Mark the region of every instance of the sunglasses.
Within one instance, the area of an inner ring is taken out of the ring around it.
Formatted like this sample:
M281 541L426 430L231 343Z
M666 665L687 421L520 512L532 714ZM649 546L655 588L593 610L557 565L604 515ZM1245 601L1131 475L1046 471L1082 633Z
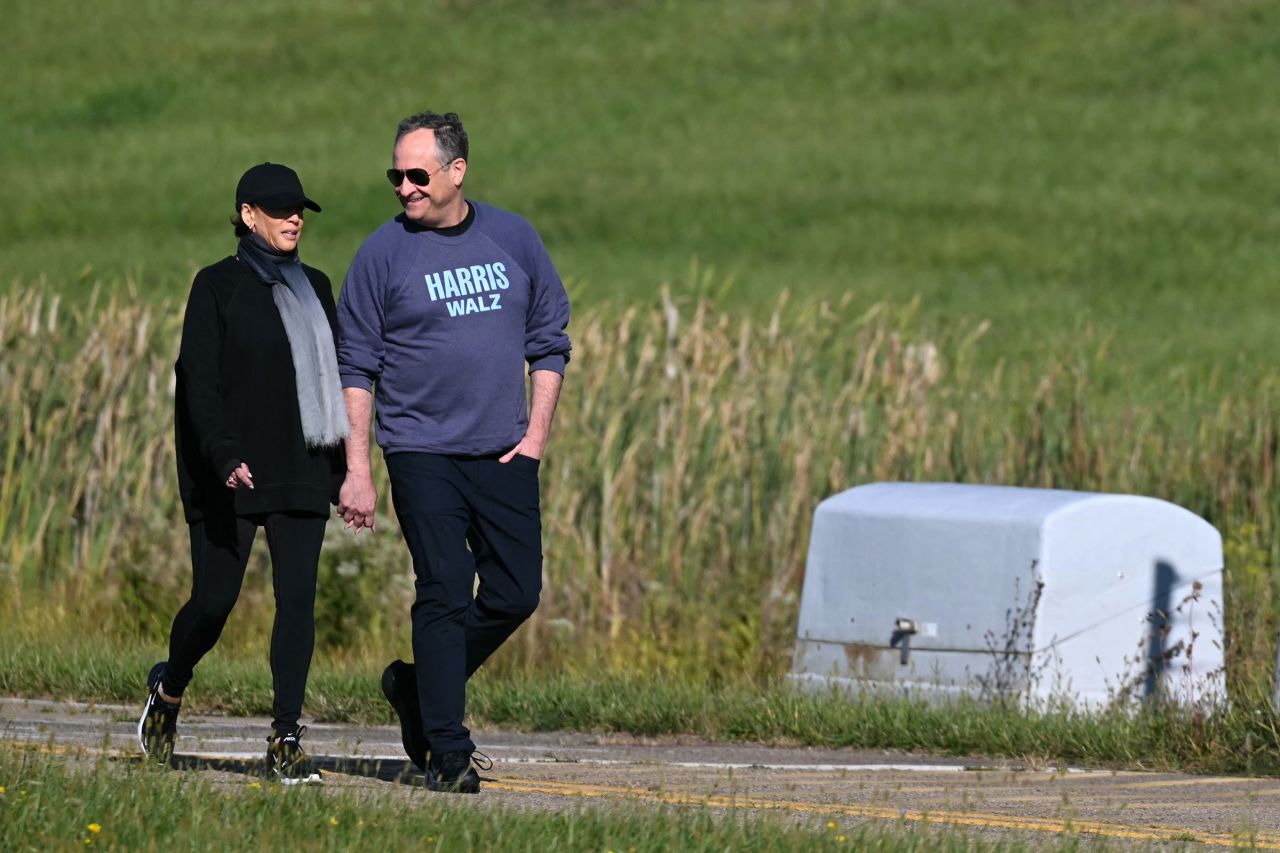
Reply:
M413 168L402 170L392 168L386 171L386 176L393 187L399 187L406 177L410 183L418 187L424 187L428 186L433 173L421 168ZM439 167L435 173L435 175L452 165L452 161Z

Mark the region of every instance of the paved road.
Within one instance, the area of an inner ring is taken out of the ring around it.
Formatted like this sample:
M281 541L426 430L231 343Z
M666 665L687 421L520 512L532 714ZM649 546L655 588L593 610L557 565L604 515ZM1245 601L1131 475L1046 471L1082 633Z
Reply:
M1186 841L1212 846L1251 843L1262 849L1280 849L1280 779L1020 767L1016 762L911 756L893 753L774 747L572 733L530 734L481 730L472 736L495 763L477 805L499 804L524 809L561 809L571 803L658 803L717 809L742 808L783 813L799 821L836 821L843 826L876 819L948 824L1000 837L1051 840L1057 832L1081 832L1126 842ZM130 707L0 698L0 740L37 742L59 752L79 747L125 755L136 753L136 709ZM397 728L312 724L303 742L324 771L326 784L345 787L413 783L421 778L403 756ZM255 771L265 749L268 719L183 716L176 760L181 766L234 776Z

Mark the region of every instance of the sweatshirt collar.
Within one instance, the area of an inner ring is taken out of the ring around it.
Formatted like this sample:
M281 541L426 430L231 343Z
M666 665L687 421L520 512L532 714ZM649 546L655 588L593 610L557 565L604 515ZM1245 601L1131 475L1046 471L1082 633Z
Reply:
M475 219L475 207L469 202L467 202L467 212L462 221L452 226L441 228L428 228L423 230L446 237L456 237L461 236L466 233L473 223Z

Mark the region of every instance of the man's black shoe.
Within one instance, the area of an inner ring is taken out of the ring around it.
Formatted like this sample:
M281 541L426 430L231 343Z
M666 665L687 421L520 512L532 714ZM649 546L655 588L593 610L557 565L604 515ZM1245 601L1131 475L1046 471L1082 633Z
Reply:
M472 754L466 750L457 750L443 753L438 759L433 754L427 774L427 786L431 791L472 794L479 793L481 779L472 765Z
M430 774L427 757L428 750L426 738L422 727L421 714L414 666L397 659L387 666L382 676L381 684L383 693L397 714L400 724L403 745L407 755L419 769Z

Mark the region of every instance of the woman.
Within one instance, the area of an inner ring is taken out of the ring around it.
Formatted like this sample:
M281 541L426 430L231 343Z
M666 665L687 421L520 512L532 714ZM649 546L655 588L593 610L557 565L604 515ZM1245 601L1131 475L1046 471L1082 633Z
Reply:
M239 241L237 253L197 273L187 305L178 360L175 416L179 486L190 531L193 577L191 596L173 621L168 660L155 664L148 677L148 695L137 731L142 750L165 764L171 759L181 698L197 663L214 646L236 601L257 527L265 527L271 558L276 607L270 654L274 691L274 721L267 754L269 770L286 783L319 780L298 741L306 729L298 725L314 642L314 603L318 560L328 514L345 468L341 441L349 432L335 356L336 316L330 282L325 274L300 262L296 247L304 227L304 208L321 211L305 194L296 172L283 165L264 163L250 168L239 181L232 223Z

